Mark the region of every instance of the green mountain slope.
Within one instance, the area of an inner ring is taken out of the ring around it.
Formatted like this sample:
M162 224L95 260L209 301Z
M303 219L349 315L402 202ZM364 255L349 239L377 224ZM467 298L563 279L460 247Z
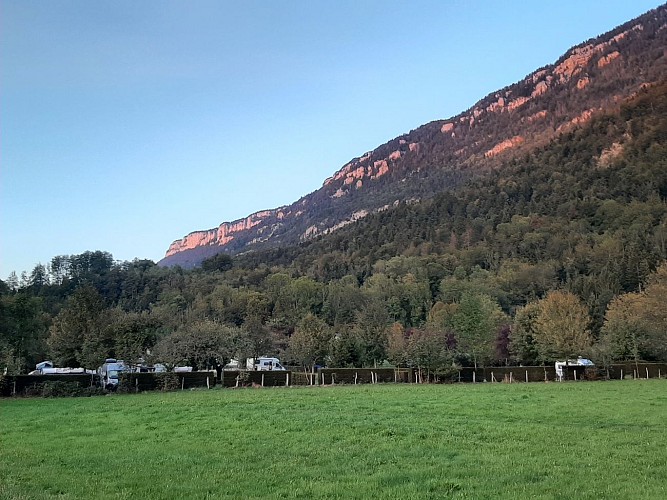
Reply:
M336 231L345 226L400 202L430 198L441 191L455 188L468 178L496 169L508 159L528 153L591 119L595 115L617 109L624 100L645 86L664 80L667 76L665 49L667 45L667 7L663 6L600 36L574 47L553 64L540 69L518 82L487 96L470 109L450 119L435 121L420 127L352 160L324 182L322 188L305 196L290 206L259 212L242 220L226 223L208 231L196 231L172 244L161 265L197 266L204 259L222 251L234 254L249 250L293 244Z

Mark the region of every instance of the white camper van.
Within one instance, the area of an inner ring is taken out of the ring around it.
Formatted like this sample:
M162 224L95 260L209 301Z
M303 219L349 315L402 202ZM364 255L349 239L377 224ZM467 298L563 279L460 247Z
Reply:
M270 357L261 357L257 358L247 358L246 365L246 370L263 371L283 371L287 370L283 367L278 358Z

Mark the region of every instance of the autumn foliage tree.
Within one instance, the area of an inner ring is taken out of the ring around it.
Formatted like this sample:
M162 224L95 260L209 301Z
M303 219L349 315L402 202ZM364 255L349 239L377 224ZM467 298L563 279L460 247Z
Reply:
M578 297L568 291L553 291L537 303L537 314L533 324L534 338L539 356L542 361L551 361L557 359L567 359L588 353L592 344L592 339L589 328L590 320L588 310Z
M644 291L624 294L617 297L611 302L605 316L605 321L601 330L601 343L613 360L632 360L636 362L643 360L667 360L667 308L664 303L667 292L667 263L659 267L655 273L649 277L648 283Z

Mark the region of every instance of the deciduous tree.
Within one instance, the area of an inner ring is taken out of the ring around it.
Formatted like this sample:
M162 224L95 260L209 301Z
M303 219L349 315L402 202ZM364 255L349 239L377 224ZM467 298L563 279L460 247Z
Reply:
M542 361L552 361L556 359L567 359L588 353L592 344L592 338L589 330L590 318L587 309L578 297L568 291L552 291L543 299L538 302L538 309L534 324L534 332L538 353Z

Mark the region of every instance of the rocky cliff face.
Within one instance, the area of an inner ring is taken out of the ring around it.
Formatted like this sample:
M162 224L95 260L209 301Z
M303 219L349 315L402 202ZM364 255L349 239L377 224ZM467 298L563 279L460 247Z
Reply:
M222 223L218 228L194 232L171 244L161 265L197 266L202 260L222 251L236 253L269 245L292 244L330 232L398 202L431 196L440 190L455 187L456 183L467 177L497 166L512 155L543 145L555 136L569 131L587 121L596 113L613 108L645 86L665 80L667 76L667 6L662 6L606 34L572 48L555 63L532 73L522 80L487 96L470 109L454 117L424 125L350 161L325 181L320 189L285 207L258 212L240 220Z

